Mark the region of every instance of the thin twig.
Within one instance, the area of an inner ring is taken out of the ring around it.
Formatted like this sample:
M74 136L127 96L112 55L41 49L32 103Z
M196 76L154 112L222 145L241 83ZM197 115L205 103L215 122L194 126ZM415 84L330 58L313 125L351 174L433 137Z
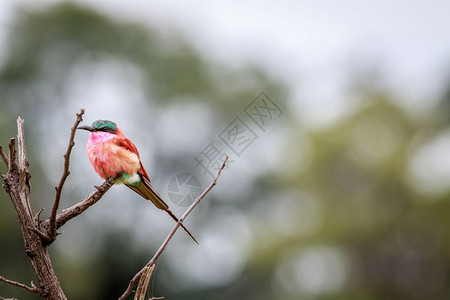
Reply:
M64 155L64 168L62 176L58 185L55 189L56 189L56 193L54 201L50 218L50 226L49 235L51 239L55 240L57 235L56 215L59 207L60 199L63 187L64 184L67 178L70 174L69 168L70 160L70 156L73 146L75 145L74 140L76 130L79 124L83 120L82 117L85 110L81 108L80 113L76 114L77 116L76 120L73 127L71 129L71 134L69 140L69 142L66 153Z
M18 165L20 172L25 171L28 166L28 162L26 154L25 142L24 131L24 121L25 120L18 116L17 120L18 134L17 133L18 151Z
M25 196L20 198L29 200L24 200L23 205L25 209L25 213L32 217L32 212L30 203L29 198L29 194L31 187L30 179L31 175L29 171L29 165L26 153L25 141L24 128L24 119L18 116L17 121L17 127L18 131L17 138L17 165L19 172L19 184L20 190Z
M191 212L200 202L206 195L216 184L219 177L222 171L225 167L229 157L228 154L221 166L218 170L216 175L213 181L203 192L191 205L186 211L175 225L163 243L150 261L131 279L129 284L126 290L123 295L118 298L118 300L125 300L131 293L134 286L141 276L146 269L152 266L163 252L175 233L181 225L181 224L185 219Z
M10 173L12 169L16 167L16 154L15 143L16 139L15 138L11 138L9 144L9 150L8 169Z
M35 224L38 230L40 230L40 215L44 209L45 208L41 208L35 216L34 215Z
M0 300L19 300L16 298L4 298L0 296Z
M9 168L8 162L8 158L3 149L1 145L0 146L0 155L2 158L7 168Z
M22 288L30 292L38 293L39 295L43 295L44 293L45 292L41 289L35 286L31 287L21 283L7 279L2 276L0 276L0 281L8 284Z
M102 185L96 186L94 191L86 198L74 205L68 208L62 210L56 217L56 229L58 229L73 218L81 214L91 206L100 200L102 197L109 189L113 184L115 179L111 178L106 180ZM49 224L49 219L45 220L45 221L41 222L41 226L44 228L48 228Z
M0 146L0 156L2 157L3 161L4 162L7 169L9 170L9 165L8 158L3 149L1 145ZM4 179L6 175L1 172L0 171L0 176L3 180Z

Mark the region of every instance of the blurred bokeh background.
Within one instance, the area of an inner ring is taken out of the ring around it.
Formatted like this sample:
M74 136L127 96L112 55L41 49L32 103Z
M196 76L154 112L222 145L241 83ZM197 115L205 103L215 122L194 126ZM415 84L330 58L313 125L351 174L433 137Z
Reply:
M5 146L16 133L16 116L25 118L27 148L32 175L32 205L35 212L44 207L43 218L48 216L63 165L63 155L76 112L85 107L85 124L98 119L113 119L137 146L151 179L177 215L183 214L185 203L172 195L190 195L189 186L179 181L189 177L191 185L205 188L224 153L231 154L231 162L215 188L185 222L200 242L200 247L180 231L159 260L148 295L179 299L450 299L450 83L450 5L448 1L245 1L123 1L87 0L78 2L9 0L0 2L0 144ZM56 272L69 299L114 299L121 295L131 278L152 256L174 224L169 217L121 185L111 189L100 202L62 228L63 233L50 248ZM0 276L27 283L35 278L23 251L23 243L16 217L7 194L0 190ZM86 196L101 181L89 164L84 148L88 135L78 131L71 161L71 173L64 189L62 207L70 206ZM0 296L24 299L39 298L17 288L0 283Z

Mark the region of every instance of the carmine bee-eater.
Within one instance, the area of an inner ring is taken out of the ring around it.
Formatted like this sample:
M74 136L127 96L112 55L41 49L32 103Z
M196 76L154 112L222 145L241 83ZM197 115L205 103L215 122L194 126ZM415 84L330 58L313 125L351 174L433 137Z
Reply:
M95 170L103 179L110 178L115 178L115 184L122 183L137 193L144 198L153 202L156 207L167 212L177 223L179 219L175 216L161 197L151 184L149 177L142 163L136 146L126 137L118 126L114 122L107 120L97 120L90 126L81 126L77 128L91 132L86 147L89 160ZM198 245L196 240L182 223L181 226Z

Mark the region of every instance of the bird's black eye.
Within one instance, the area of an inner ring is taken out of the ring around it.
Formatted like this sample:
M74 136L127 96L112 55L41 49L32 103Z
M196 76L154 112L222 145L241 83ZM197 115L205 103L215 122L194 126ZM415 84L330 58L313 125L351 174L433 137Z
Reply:
M106 126L98 128L98 131L111 133L113 134L117 133L115 132L117 131L112 128L110 128Z

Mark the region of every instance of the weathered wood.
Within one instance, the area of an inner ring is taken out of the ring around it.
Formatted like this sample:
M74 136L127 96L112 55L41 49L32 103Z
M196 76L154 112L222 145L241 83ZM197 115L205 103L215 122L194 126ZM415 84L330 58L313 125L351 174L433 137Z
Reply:
M39 285L39 289L35 289L37 293L49 300L62 300L67 299L61 287L58 279L54 271L47 248L43 243L41 237L34 233L35 224L29 198L31 189L30 175L26 153L24 132L23 125L23 119L18 118L17 123L18 129L17 142L18 140L17 157L16 156L15 138L11 138L9 146L9 156L8 171L4 178L4 186L6 191L10 197L18 218L24 241L25 249L25 253L30 262L38 280Z

